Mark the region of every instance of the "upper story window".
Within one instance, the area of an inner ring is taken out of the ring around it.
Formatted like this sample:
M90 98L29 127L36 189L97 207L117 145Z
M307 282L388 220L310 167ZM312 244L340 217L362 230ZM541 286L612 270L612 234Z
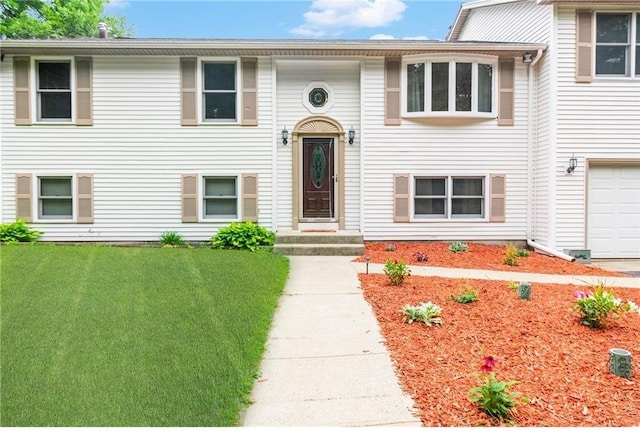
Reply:
M496 62L492 59L434 59L421 59L417 61L407 60L404 64L405 75L403 73L405 101L404 116L421 115L435 116L446 115L462 116L467 115L495 115L495 78Z
M596 13L596 75L628 76L640 75L640 28L638 24L640 13Z
M234 60L229 62L204 62L202 65L203 118L206 121L231 121L233 122L237 120L237 64Z
M71 121L72 117L71 61L36 61L37 117L38 121Z

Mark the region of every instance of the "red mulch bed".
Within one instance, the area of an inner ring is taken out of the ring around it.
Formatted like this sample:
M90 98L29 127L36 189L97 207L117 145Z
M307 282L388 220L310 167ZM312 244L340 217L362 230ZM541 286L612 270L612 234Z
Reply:
M360 274L364 295L374 310L404 389L413 397L423 425L464 427L496 425L469 398L470 388L480 385L478 374L484 356L491 355L499 361L494 371L498 381L518 381L511 389L529 398L530 402L517 405L513 413L513 423L523 427L612 427L640 425L640 314L631 313L601 329L593 329L581 324L577 313L571 309L575 290L589 290L575 285L532 284L532 301L518 299L517 293L502 281L448 279L435 277L410 276L401 287L390 286L387 277L381 274ZM407 324L399 310L406 304L416 304L431 301L442 307L442 326L427 327L421 323ZM632 352L634 377L629 380L609 373L608 352L610 348L622 348ZM469 304L460 304L450 300L450 295L459 295L464 284L470 284L478 292L479 300ZM470 253L457 255L469 267L481 265L474 258L482 255L487 264L499 265L474 245ZM612 291L623 300L630 299L640 305L640 290L616 288ZM367 252L379 262L383 257L379 250L383 244L368 244ZM443 265L431 246L420 245L421 251L430 252L431 265ZM550 259L555 272L562 270L557 260L533 255L533 261ZM398 242L398 251L388 255L397 258L402 251ZM524 264L519 270L532 269ZM406 250L413 254L415 246Z
M561 259L530 251L530 256L518 258L519 266L510 266L503 263L506 246L475 244L467 244L468 248L466 252L457 253L449 252L449 243L431 242L370 242L365 244L365 253L354 261L359 262L365 262L365 258L369 257L371 263L385 263L387 259L396 260L403 260L405 264L441 267L480 269L537 273L571 275L609 276L628 277L624 274ZM418 262L413 255L418 252L426 254L428 258L427 262ZM391 243L396 246L396 251L384 251Z

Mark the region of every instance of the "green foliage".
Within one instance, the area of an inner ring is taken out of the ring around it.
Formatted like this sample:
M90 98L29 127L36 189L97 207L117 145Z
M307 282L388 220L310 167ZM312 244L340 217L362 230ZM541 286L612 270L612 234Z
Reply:
M389 278L391 285L396 286L401 286L409 275L410 271L406 265L402 260L397 260L393 261L389 259L386 261L385 266L383 270L385 275Z
M530 253L529 252L527 249L518 249L516 252L516 256L519 257L529 257Z
M449 247L449 251L456 253L466 252L468 250L468 246L464 243L457 241L450 243Z
M29 39L98 37L98 22L104 22L109 26L109 37L123 37L133 36L133 28L126 25L124 17L109 16L104 14L104 9L110 0L0 0L0 34L9 39Z
M505 256L503 263L510 266L517 266L519 265L518 258L518 252L517 250L514 246L510 245L506 247Z
M430 327L433 325L438 325L442 324L442 320L441 316L442 310L439 306L429 301L430 302L422 303L419 305L406 305L400 310L405 316L406 322L410 324L414 322L421 322Z
M480 386L472 388L470 392L470 397L471 401L477 403L480 409L490 416L499 420L509 419L511 414L511 409L516 406L518 402L528 402L527 397L518 398L518 394L509 392L509 388L516 384L516 381L509 381L505 382L496 380L495 375L492 371L497 364L497 360L490 356L485 356L481 368L481 374L482 382Z
M39 231L30 229L27 224L23 220L18 220L12 223L0 224L0 242L11 244L14 244L20 242L35 242L41 234Z
M517 291L519 287L519 283L514 281L510 281L509 283L508 281L508 288L512 290Z
M614 293L606 288L605 284L601 282L594 286L594 291L588 294L579 290L575 294L576 300L573 307L581 316L581 323L592 328L604 328L610 315L614 320L619 318L624 314L634 309L635 305L633 302L625 302L615 297Z
M213 248L224 249L246 249L255 251L263 247L273 246L275 239L275 234L263 227L252 222L233 222L230 226L220 229L216 234L212 236L210 241Z
M452 300L462 304L470 303L478 300L478 295L471 285L466 284L463 289L461 293L457 296L452 295L450 296Z
M180 246L184 244L184 240L180 234L176 232L171 231L169 232L165 232L161 234L160 240L163 247L173 247Z

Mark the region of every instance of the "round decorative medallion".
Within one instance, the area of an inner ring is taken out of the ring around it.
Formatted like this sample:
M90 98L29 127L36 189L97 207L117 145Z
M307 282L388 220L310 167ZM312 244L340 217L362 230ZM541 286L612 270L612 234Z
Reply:
M315 107L322 107L327 103L328 99L328 94L326 90L322 88L317 87L312 89L309 93L309 102Z

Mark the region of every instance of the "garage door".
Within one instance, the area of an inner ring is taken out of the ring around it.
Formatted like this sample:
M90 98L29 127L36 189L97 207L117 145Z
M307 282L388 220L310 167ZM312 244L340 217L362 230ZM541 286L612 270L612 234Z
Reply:
M640 165L620 165L592 165L589 170L588 219L587 244L593 258L640 258Z

